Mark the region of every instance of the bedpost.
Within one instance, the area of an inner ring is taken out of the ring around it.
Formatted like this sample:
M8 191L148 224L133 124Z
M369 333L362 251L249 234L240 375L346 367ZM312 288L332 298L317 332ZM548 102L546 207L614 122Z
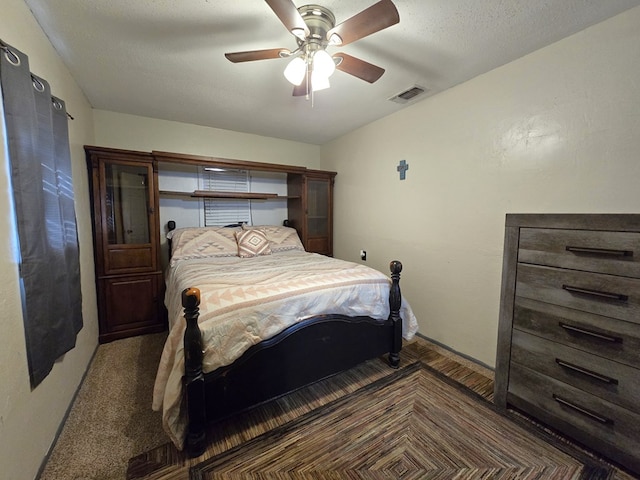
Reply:
M400 360L400 353L402 346L402 320L400 316L401 300L401 293L399 284L400 276L402 269L402 262L395 260L390 263L391 278L392 282L389 295L390 316L389 317L393 324L393 337L392 348L388 360L391 367L398 368Z
M201 455L206 447L204 389L204 377L202 369L203 351L203 346L201 334L198 324L200 297L200 291L195 287L182 291L182 303L186 325L184 340L185 372L183 381L188 417L188 427L185 447L189 456L194 457Z

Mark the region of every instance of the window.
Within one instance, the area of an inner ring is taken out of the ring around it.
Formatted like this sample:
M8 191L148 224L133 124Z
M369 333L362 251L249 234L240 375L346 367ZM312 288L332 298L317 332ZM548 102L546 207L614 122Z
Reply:
M223 226L238 223L251 223L251 209L250 200L246 199L234 199L206 198L204 201L204 208L205 226ZM213 169L209 167L203 167L202 181L203 183L203 190L223 192L227 192L246 193L250 191L250 177L248 171L240 170L229 170Z

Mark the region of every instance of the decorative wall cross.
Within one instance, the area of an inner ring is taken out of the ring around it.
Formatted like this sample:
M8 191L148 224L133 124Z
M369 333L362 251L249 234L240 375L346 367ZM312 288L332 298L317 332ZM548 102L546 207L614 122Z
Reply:
M399 171L399 176L400 180L405 180L406 176L406 172L409 168L409 166L406 162L406 160L401 160L398 165L397 168L398 173Z

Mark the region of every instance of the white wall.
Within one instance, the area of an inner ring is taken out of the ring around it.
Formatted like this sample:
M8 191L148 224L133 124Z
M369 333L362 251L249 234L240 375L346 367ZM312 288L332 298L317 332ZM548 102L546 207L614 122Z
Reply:
M166 268L168 261L168 248L166 244L167 223L171 220L176 222L176 228L205 226L204 199L181 195L166 194L161 192L191 192L204 189L201 167L159 162L158 169L158 186L160 193L160 210L159 219L161 231L161 255L162 269ZM264 200L249 200L250 218L250 225L281 225L288 215L287 202L287 174L278 172L249 172L249 192L260 193L273 193L283 198Z
M357 261L360 249L368 250L368 264L387 271L387 261L396 258L406 263L401 285L419 320L421 333L491 366L495 362L505 213L627 213L640 211L640 6L618 16L358 130L322 147L322 168L337 171L335 194L336 213L334 242L336 257ZM400 182L396 167L403 158L410 164L406 180Z
M201 168L193 165L184 165L159 162L158 171L158 186L160 193L160 225L164 227L169 220L175 220L177 227L205 226L203 198L196 198L184 195L174 195L173 192L191 192L204 189ZM248 181L248 191L255 193L269 193L278 195L282 198L266 200L253 200L249 202L251 225L281 225L283 220L287 218L287 177L286 173L260 172L249 172Z
M83 94L59 58L22 0L3 0L0 10L0 35L2 40L28 55L31 71L49 81L53 94L65 100L68 112L76 119L69 122L72 168L79 236L84 326L78 337L76 347L65 355L55 364L51 373L34 391L30 390L19 286L18 266L14 252L18 250L8 178L8 160L3 146L0 152L0 230L5 233L0 244L0 308L2 315L0 336L0 477L15 480L34 478L51 444L97 345L98 329L87 171L83 148L84 144L93 143L92 111ZM0 128L0 147L5 145L3 124Z

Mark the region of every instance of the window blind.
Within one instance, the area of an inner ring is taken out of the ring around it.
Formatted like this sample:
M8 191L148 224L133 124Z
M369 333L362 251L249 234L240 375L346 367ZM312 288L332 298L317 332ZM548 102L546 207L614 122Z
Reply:
M205 226L223 226L238 223L251 223L251 215L250 200L246 199L230 199L208 198L204 200L204 216ZM203 190L226 192L246 193L250 191L250 179L249 172L244 170L210 170L205 167L202 174L203 184Z

